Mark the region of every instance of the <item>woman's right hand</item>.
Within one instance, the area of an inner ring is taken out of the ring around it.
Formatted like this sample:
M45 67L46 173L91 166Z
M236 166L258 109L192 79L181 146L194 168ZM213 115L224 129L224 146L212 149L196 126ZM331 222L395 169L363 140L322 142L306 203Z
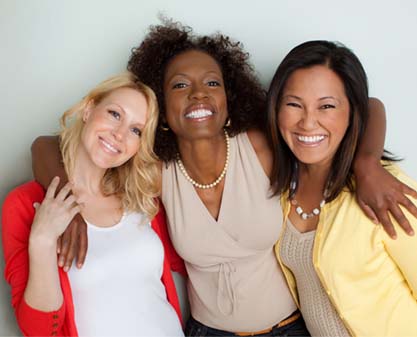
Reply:
M59 177L55 177L47 189L45 197L42 203L34 205L36 212L31 230L31 240L38 239L47 240L52 242L56 242L61 234L65 231L69 224L76 214L80 212L80 206L77 204L74 196L70 195L71 189L71 184L67 183L55 196L59 181Z

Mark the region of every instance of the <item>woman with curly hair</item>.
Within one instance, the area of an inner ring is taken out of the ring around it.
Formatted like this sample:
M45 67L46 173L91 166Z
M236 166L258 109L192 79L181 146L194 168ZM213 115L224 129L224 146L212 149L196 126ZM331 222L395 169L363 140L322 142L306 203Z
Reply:
M220 34L213 36L195 36L190 29L172 22L153 27L138 48L134 49L127 67L155 91L161 109L156 134L155 151L162 161L162 200L166 208L170 234L175 248L184 260L189 277L187 286L192 316L187 323L186 334L191 336L230 335L274 335L303 336L308 334L276 261L273 248L280 232L282 213L278 196L271 197L269 177L272 165L272 154L264 133L265 93L255 76L241 45ZM58 172L57 165L59 158L56 141L41 138L34 145L35 173L39 180L45 183ZM362 157L358 156L358 175L372 168L362 169L368 164L369 150L383 148L383 110L377 101L372 101L372 107L378 111L362 150ZM380 180L369 182L367 174L365 179L359 179L362 188L372 195ZM371 174L376 177L386 174L382 168L375 166ZM56 158L54 165L46 153L47 147ZM390 188L397 183L390 177L387 182ZM374 157L379 157L379 151L371 151ZM48 158L47 165L42 158Z
M176 256L170 246L163 213L158 214L158 177L160 173L153 150L155 130L158 116L156 99L151 89L140 83L132 74L126 73L103 81L62 117L60 135L64 166L72 183L68 183L56 194L59 179L55 177L46 191L35 180L15 188L5 199L2 214L2 238L6 263L5 276L12 289L12 303L20 329L25 336L182 336L178 300L168 262ZM57 266L57 240L78 211L87 220L91 255L83 270L74 269L67 273ZM161 318L165 324L158 324Z

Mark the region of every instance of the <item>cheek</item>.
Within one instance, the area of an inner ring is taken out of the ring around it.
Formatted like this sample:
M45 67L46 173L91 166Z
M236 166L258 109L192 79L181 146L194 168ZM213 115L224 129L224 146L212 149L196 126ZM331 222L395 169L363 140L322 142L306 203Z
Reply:
M277 121L279 129L280 127L281 132L283 132L294 123L294 116L290 113L284 109L283 109L278 112Z
M138 136L131 136L132 138L127 141L127 147L129 155L131 156L135 155L138 151L140 147L140 142L139 138L136 137Z

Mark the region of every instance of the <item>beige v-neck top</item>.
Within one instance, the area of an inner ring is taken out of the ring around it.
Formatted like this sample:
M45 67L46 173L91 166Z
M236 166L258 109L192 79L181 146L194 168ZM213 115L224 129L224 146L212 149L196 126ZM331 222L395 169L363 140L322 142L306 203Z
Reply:
M172 162L163 169L162 177L163 181L162 198L167 214L170 235L175 248L184 260L189 277L187 285L192 317L210 327L233 332L258 331L272 326L291 314L296 308L276 259L273 248L278 238L282 223L282 212L278 197L270 198L269 181L245 132L230 139L230 157L219 215L217 222L211 215L199 197L191 183L186 180L176 163Z

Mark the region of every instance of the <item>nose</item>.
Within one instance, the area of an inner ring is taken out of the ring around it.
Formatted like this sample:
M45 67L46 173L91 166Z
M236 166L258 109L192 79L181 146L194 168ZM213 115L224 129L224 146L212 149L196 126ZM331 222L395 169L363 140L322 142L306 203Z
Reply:
M194 99L199 100L204 99L208 97L208 94L206 86L203 84L193 84L191 88L190 95L190 99Z
M122 142L126 136L127 128L127 127L121 124L119 125L114 127L112 131L112 134L115 140L119 142Z
M307 130L312 130L316 128L318 124L317 116L317 112L311 109L305 109L299 122L299 126L304 129Z

